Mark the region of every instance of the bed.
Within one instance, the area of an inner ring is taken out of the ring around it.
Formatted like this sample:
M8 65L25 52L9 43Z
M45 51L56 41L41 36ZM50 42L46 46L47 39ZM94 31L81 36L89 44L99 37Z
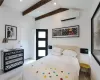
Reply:
M79 78L79 71L80 69L78 55L76 59L76 57L71 57L62 55L60 56L49 55L35 62L34 63L33 65L28 68L24 70L24 80L78 80ZM64 50L66 49L76 51L79 56L79 48L75 46L67 46L57 45L53 45L55 46L63 49Z

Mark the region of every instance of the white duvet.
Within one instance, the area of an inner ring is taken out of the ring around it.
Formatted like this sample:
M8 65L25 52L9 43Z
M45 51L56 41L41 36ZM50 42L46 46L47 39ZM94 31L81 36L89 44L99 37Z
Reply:
M50 56L50 55L48 56L43 58L35 62L32 67L31 67L24 71L24 80L78 80L79 76L79 71L80 69L78 59L74 57L64 56L52 56L54 55Z

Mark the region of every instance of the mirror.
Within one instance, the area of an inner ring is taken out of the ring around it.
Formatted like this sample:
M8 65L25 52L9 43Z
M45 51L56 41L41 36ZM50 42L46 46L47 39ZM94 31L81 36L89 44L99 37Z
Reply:
M91 19L91 50L93 55L95 59L98 63L100 66L100 3L99 3Z

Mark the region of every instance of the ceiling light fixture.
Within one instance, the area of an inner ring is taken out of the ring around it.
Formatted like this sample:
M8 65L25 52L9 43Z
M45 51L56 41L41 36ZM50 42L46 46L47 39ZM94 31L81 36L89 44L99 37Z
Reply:
M21 3L23 0L20 0Z
M55 3L54 1L54 5L57 5L56 1Z

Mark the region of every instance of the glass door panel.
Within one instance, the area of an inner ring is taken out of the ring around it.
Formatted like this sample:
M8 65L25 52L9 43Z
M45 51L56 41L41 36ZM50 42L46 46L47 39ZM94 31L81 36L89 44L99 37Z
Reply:
M46 54L46 50L38 50L38 56L40 57L44 57Z
M46 38L46 32L44 32L42 31L41 33L41 30L38 34L38 38Z
M46 41L38 41L38 47L46 47Z

